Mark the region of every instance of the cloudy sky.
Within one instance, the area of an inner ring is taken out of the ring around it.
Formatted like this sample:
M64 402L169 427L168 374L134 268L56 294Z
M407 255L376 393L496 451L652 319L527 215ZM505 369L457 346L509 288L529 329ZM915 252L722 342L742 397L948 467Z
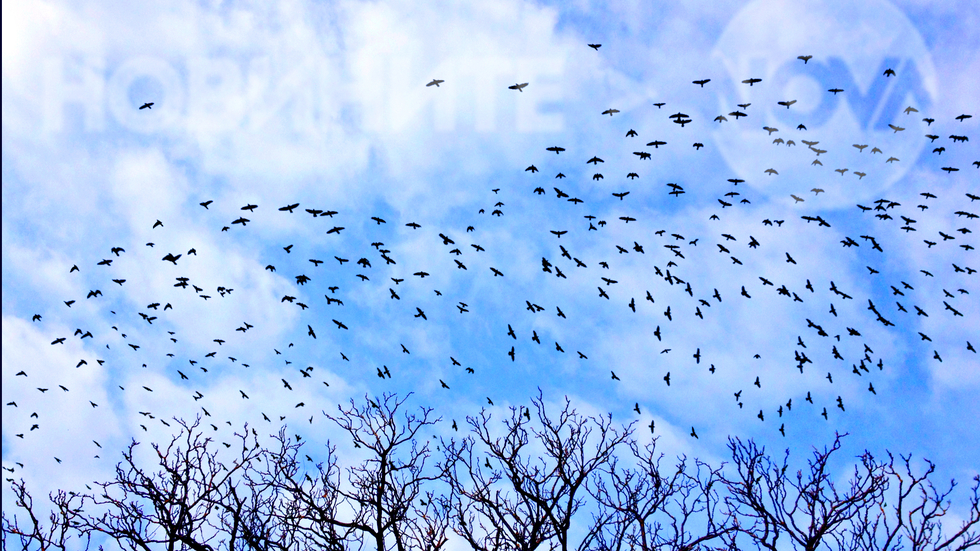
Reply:
M971 2L809 2L537 3L504 0L497 2L176 2L160 8L107 3L4 2L2 18L3 386L3 407L3 464L39 491L107 479L130 439L168 441L176 418L190 419L208 409L220 442L245 422L273 433L283 424L316 444L339 435L323 414L354 398L414 392L408 405L435 407L438 436L485 408L498 418L541 391L550 405L569 397L580 412L636 423L637 437L648 440L653 420L661 451L722 461L729 436L749 437L800 457L847 431L847 453L909 453L936 461L943 476L966 482L978 471L980 437L968 428L979 415L980 359L966 345L980 346L977 220L955 212L980 213L976 135L980 114L980 15Z

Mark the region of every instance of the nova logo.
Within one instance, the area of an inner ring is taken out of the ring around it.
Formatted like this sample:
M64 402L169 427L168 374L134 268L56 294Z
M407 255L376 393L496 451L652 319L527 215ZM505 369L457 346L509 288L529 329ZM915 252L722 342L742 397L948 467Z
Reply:
M915 28L901 12L883 0L849 3L812 0L797 2L758 0L737 13L719 39L713 55L727 74L714 89L717 112L703 113L709 120L738 109L737 104L750 103L745 117L715 124L714 137L722 155L736 175L748 185L780 201L792 202L790 194L807 198L807 207L828 208L848 207L859 201L877 198L909 171L927 142L925 117L930 117L936 94L935 72L929 52ZM750 77L763 79L751 87L741 83ZM815 187L826 190L818 198L808 191ZM886 69L894 70L894 76L884 76ZM819 143L809 148L802 140ZM770 167L779 174L765 174ZM805 62L797 57L810 56Z
M909 105L913 105L921 112L927 112L932 105L932 99L923 86L923 81L915 60L886 57L872 73L877 76L865 88L857 83L845 59L835 57L824 60L811 59L806 65L796 59L782 64L770 80L773 90L789 92L796 80L811 80L819 86L817 105L809 109L805 107L792 112L787 108L776 106L765 106L783 126L803 124L809 129L822 128L836 111L847 106L861 131L872 131L892 132L888 124L895 122L903 122L904 109ZM886 79L882 74L890 68L896 71L896 77ZM835 95L826 91L837 87L846 91Z

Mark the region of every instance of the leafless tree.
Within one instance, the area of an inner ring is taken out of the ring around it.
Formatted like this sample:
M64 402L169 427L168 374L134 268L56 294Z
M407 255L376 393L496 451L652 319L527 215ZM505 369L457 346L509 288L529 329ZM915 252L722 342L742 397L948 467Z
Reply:
M218 452L211 447L212 440L196 430L200 421L198 417L190 427L184 421L176 420L184 428L165 448L152 444L159 460L160 471L151 473L137 464L134 454L139 443L133 440L116 469L116 481L97 483L102 493L83 497L83 507L88 500L90 507L105 511L100 515L81 515L72 524L83 534L101 533L132 549L147 549L160 545L203 551L210 551L218 547L232 549L247 547L263 534L262 521L254 521L255 511L245 511L245 504L237 497L236 476L245 472L251 463L268 453L260 447L255 434L249 446L247 429L237 436L241 439L241 456L227 464L218 459ZM183 438L183 448L177 443Z
M813 452L808 471L798 470L794 476L787 476L789 449L786 453L781 464L776 463L753 441L744 443L737 439L729 439L729 446L736 470L735 476L725 478L729 494L729 502L741 526L739 532L748 536L758 547L774 551L785 548L779 541L780 536L787 536L793 548L814 551L831 540L840 545L845 538L846 524L865 509L879 505L888 483L885 469L867 450L862 455L845 492L839 492L829 472L831 456L840 449L842 435L838 434L831 448Z
M532 551L555 538L561 551L568 551L573 544L569 540L572 517L584 503L584 487L591 473L611 459L616 448L632 435L632 424L619 432L612 428L611 418L585 418L571 408L568 398L556 421L549 418L540 392L533 401L541 428L528 427L531 423L530 408L510 408L512 417L504 420L506 435L495 439L489 425L492 416L484 409L478 418L468 416L467 421L477 436L443 443L451 467L448 478L452 491L445 501L446 507L452 510L453 529L476 551L511 550ZM535 452L528 448L532 433L543 447L543 454L532 462ZM590 548L596 529L577 546L581 550ZM476 450L477 438L486 450L487 456ZM592 447L589 438L598 427L597 440ZM490 465L491 457L497 466Z
M3 512L3 543L5 548L8 536L20 538L24 548L65 549L72 532L89 538L99 534L131 549L191 549L197 551L251 549L280 550L316 547L336 551L367 546L382 551L415 549L437 551L446 544L447 516L430 490L426 494L422 484L438 480L445 472L437 467L432 475L425 474L425 463L430 454L428 444L418 448L415 438L420 429L439 421L428 418L432 409L424 409L421 417L407 414L402 425L395 414L402 402L387 394L379 404L369 399L364 407L340 408L341 416L328 416L351 435L356 445L372 454L363 464L349 468L350 491L341 486L334 446L329 445L326 462L317 463L318 477L315 481L295 459L302 444L289 440L283 428L278 435L279 450L260 448L255 430L249 443L247 426L241 437L241 455L228 463L220 461L213 442L197 430L199 418L190 426L178 420L184 430L165 447L153 444L161 470L152 473L139 465L135 440L124 454L113 481L98 484L92 495L60 492L51 498L56 507L47 526L35 516L33 501L22 482L12 485L29 527ZM344 507L354 508L353 519L343 520ZM99 510L100 514L82 513L85 509Z
M603 470L595 475L592 494L599 505L599 512L595 514L599 548L614 551L620 551L624 545L644 551L655 549L687 550L699 548L711 541L736 532L734 520L718 489L724 488L720 468L712 468L701 460L694 460L693 475L686 456L679 459L675 471L665 473L661 466L663 455L656 456L656 439L650 442L641 450L637 442L631 439L628 443L638 468L618 470L618 460L614 457Z
M10 481L17 513L3 510L3 545L28 549L78 549L108 539L127 549L216 550L440 551L447 546L449 529L461 536L474 551L533 551L540 549L623 551L719 549L779 549L885 551L958 551L980 547L980 477L974 477L969 512L947 533L942 521L949 518L955 481L944 492L932 485L933 463L916 470L908 456L879 463L865 450L843 492L831 481L831 460L841 447L840 434L829 449L815 450L807 468L789 474L789 450L779 463L752 441L729 440L733 463L716 467L681 456L670 469L662 469L655 440L642 447L632 438L632 424L614 431L610 417L586 418L571 408L568 398L556 419L548 416L540 392L531 408L511 408L500 436L487 411L466 419L474 433L460 441L443 439L435 449L445 455L431 467L429 444L416 441L422 430L439 422L426 407L418 414L397 414L406 400L387 394L362 406L338 407L339 415L328 415L365 455L364 462L341 468L334 444L328 442L325 460L300 462L301 436L287 437L285 426L274 436L278 449L261 447L255 429L237 434L241 448L226 443L223 450L198 430L200 417L190 425L178 420L183 430L166 446L152 445L160 466L154 471L140 466L139 442L132 443L117 466L115 479L85 493L59 491L51 495L51 515L39 514L23 481ZM621 468L616 453L624 444L632 451L631 466ZM592 512L591 521L572 526L573 517L584 509Z
M425 464L431 454L428 442L419 447L416 439L421 429L436 424L441 419L430 419L431 408L422 408L421 417L406 412L403 425L398 422L397 411L409 396L399 400L392 394L386 394L378 402L366 397L366 403L358 408L351 399L350 409L338 405L339 416L325 415L351 436L356 447L365 448L370 456L360 465L348 468L349 489L340 484L334 448L330 448L328 469L320 467L320 481L315 481L307 476L305 480L297 476L298 469L294 457L276 466L276 472L264 473L278 487L292 494L304 522L292 526L318 536L309 543L352 541L379 551L415 549L437 551L446 544L446 514L430 496L421 509L414 504L423 493L423 485L440 479L445 471L438 465L428 473ZM353 510L351 515L344 514L347 509Z
M946 516L951 506L949 499L956 485L955 481L951 481L948 490L942 491L936 488L929 478L935 471L935 465L926 459L927 468L918 475L913 468L910 456L900 456L900 465L896 465L896 458L889 452L889 461L884 467L890 487L878 507L866 507L850 520L849 537L841 548L869 551L897 551L908 547L914 550L934 550L947 549L954 551L980 547L980 476L974 476L968 515L954 532L948 534L943 531L942 517Z
M8 516L8 511L2 512L2 549L7 549L8 537L16 536L24 550L33 547L41 549L67 550L74 531L71 526L71 521L81 514L81 497L61 490L49 497L55 506L51 511L46 526L36 513L32 497L26 488L24 481L20 480L10 480L11 489L14 493L16 506L26 517L28 526L21 526L16 516ZM89 547L90 541L86 538L85 549Z

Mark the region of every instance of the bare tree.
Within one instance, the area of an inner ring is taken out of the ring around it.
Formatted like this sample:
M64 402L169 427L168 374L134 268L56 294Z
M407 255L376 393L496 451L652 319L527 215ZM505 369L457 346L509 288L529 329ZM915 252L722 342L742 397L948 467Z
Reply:
M534 425L529 407L511 408L501 436L494 436L488 411L467 419L474 435L436 447L446 455L431 468L429 444L418 445L419 431L438 422L427 408L399 419L398 411L406 400L390 395L328 415L367 456L363 462L343 469L329 440L325 460L300 462L301 437L289 438L284 427L275 436L279 449L261 448L255 429L237 434L241 448L222 450L198 431L199 417L190 426L177 420L183 429L167 446L152 445L160 465L156 472L137 465L138 442L131 443L117 467L115 480L99 484L91 493L59 492L48 495L53 505L50 515L38 513L24 482L10 481L17 513L2 511L3 549L10 543L25 549L77 549L108 537L127 550L260 550L283 551L316 548L331 551L442 551L451 528L476 551L534 551L540 549L626 551L717 549L829 549L869 551L958 551L980 547L980 478L975 476L968 514L948 533L941 522L949 517L955 481L944 492L932 485L933 463L917 471L908 456L879 463L865 450L843 492L830 480L831 459L841 446L840 434L829 449L815 450L807 468L787 476L789 450L779 463L752 441L728 440L734 463L727 470L683 457L666 472L654 441L641 448L632 437L632 424L615 431L610 418L585 418L572 409L567 398L558 418L549 418L539 391ZM572 542L572 518L585 507L594 512L577 542ZM626 443L636 466L621 469L615 453ZM219 461L218 452L234 454Z
M54 508L50 513L47 525L40 519L35 511L33 500L22 479L17 481L10 480L11 488L14 493L16 507L26 515L28 522L26 527L22 527L15 516L8 517L8 511L2 512L2 549L7 549L8 536L17 536L23 550L35 546L40 549L67 549L73 533L72 520L82 513L80 497L73 492L58 491L55 495L49 496ZM89 547L90 539L86 538L85 549Z
M468 417L467 421L489 455L481 465L475 449L477 439L470 437L460 442L443 443L453 467L448 474L452 490L446 505L453 511L454 529L477 551L508 549L532 551L554 537L562 551L567 551L571 546L569 539L572 518L585 501L580 495L591 473L612 459L615 449L632 434L632 424L619 432L612 428L611 416L605 419L585 418L572 409L566 396L565 406L556 420L549 419L540 390L539 397L532 399L542 428L529 430L545 448L542 456L532 465L532 452L526 449L530 440L527 426L531 421L530 409L511 407L511 418L504 420L506 435L495 439L489 426L491 416L483 409L479 418ZM578 549L588 549L596 531L593 527ZM595 425L598 429L598 440L592 448L589 439ZM500 486L513 491L513 498L501 491ZM490 464L490 457L499 467L499 471Z
M947 549L954 551L980 547L980 481L980 476L974 476L968 515L954 532L947 534L943 531L942 517L946 516L951 505L949 499L956 485L956 481L951 481L948 490L940 492L929 478L935 471L935 465L926 459L927 468L920 475L914 472L911 462L911 456L900 456L902 466L896 466L896 458L889 452L889 462L883 467L891 486L879 506L865 508L850 520L849 537L841 548L871 551L897 551L905 548L906 544L913 550L934 550Z
M248 445L248 431L238 435L242 443L241 458L232 461L230 468L217 459L217 451L210 449L211 439L196 431L201 418L197 418L190 427L183 420L176 420L183 427L182 434L176 435L165 449L156 444L151 444L159 459L160 471L150 473L135 462L134 452L139 443L134 440L123 454L124 460L116 468L116 480L97 484L101 489L101 495L83 496L83 502L90 501L92 506L106 511L99 516L81 515L72 525L83 534L101 533L133 549L147 549L161 544L171 548L176 545L196 551L212 551L216 545L230 549L240 548L236 543L237 538L252 538L251 524L240 522L241 506L235 520L222 531L222 518L226 518L229 508L236 510L225 498L235 494L234 476L244 471L251 462L267 453L260 448L254 434L252 447ZM217 514L218 504L224 505L223 513ZM182 435L184 447L177 445Z
M442 420L430 418L431 408L422 408L422 417L406 413L404 424L399 424L396 412L409 396L399 401L394 394L385 394L379 402L366 397L366 403L358 408L352 400L348 410L338 405L339 416L325 415L350 434L356 447L368 450L370 456L361 465L348 468L349 489L341 486L334 451L331 446L327 470L318 465L321 480L315 481L307 475L305 479L299 478L295 457L282 459L275 473L265 473L278 486L292 495L302 519L309 519L309 523L296 523L293 528L311 531L318 543L354 540L378 551L417 549L436 551L445 545L446 515L430 497L421 510L413 504L423 492L423 485L440 479L445 473L438 464L433 474L426 474L425 462L431 456L428 442L419 449L416 438L420 430ZM353 510L352 518L345 519L343 513L347 507Z
M840 544L844 541L846 524L862 511L879 503L888 483L884 468L866 451L860 456L860 461L846 491L839 493L828 472L831 456L840 449L842 435L837 434L832 447L823 451L815 450L806 473L799 469L793 479L787 476L789 449L780 466L752 441L744 443L737 439L729 439L729 446L737 472L734 478L724 478L730 494L729 501L735 515L744 521L739 533L748 535L758 547L775 551L780 547L779 538L785 534L794 548L815 551L828 538Z
M343 498L340 493L340 469L337 464L336 447L328 442L326 459L315 464L317 476L312 478L297 458L302 445L298 436L294 442L283 428L274 438L279 444L279 449L270 452L263 463L245 475L249 485L271 489L277 497L271 513L271 522L293 538L296 549L318 548L333 551L340 551L360 546L364 542L349 524L341 521L339 510L343 503ZM307 462L313 462L313 458L306 454Z
M686 456L679 458L675 471L664 475L660 465L664 455L656 455L656 440L649 442L641 451L636 441L630 440L628 444L638 464L636 469L617 470L618 461L614 456L602 473L595 474L592 494L600 506L596 515L597 537L601 549L620 551L625 544L643 551L655 549L689 550L697 548L715 539L734 534L737 529L733 518L718 491L724 487L720 468L713 468L698 459L694 461L694 473L690 472Z

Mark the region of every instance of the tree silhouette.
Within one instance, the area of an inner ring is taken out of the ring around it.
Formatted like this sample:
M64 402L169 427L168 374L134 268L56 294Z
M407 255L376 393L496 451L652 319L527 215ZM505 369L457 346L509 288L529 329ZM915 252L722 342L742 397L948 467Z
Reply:
M79 515L71 525L84 534L100 533L134 549L148 549L155 545L165 545L168 549L178 545L196 551L212 550L216 548L235 548L237 539L247 542L267 541L271 545L273 538L268 530L270 517L261 517L262 495L254 492L248 501L238 496L237 477L246 474L252 462L265 458L269 451L260 448L254 430L250 447L247 424L243 433L237 435L241 441L241 454L229 463L218 460L218 449L211 449L212 440L197 430L200 422L198 417L191 426L178 420L183 429L166 448L151 444L158 458L160 470L151 474L137 463L133 455L139 443L133 440L116 469L116 480L98 484L102 493L83 496L83 507L87 500L93 508L106 510L100 515ZM182 439L183 447L177 444Z
M403 424L399 425L396 413L411 393L400 401L392 394L386 394L377 402L365 396L366 403L358 408L352 400L348 410L338 405L339 416L324 415L350 434L355 446L366 450L370 455L361 465L348 468L350 490L340 484L334 445L329 448L327 468L318 463L319 480L298 477L299 467L294 454L275 465L276 470L263 473L275 486L291 494L297 505L301 521L290 525L292 529L306 533L306 543L318 546L348 545L355 540L378 551L416 549L436 551L445 545L446 515L430 497L421 509L413 503L423 492L423 483L437 481L443 474L438 465L434 474L425 474L425 463L431 454L428 442L419 449L416 438L419 431L440 421L429 419L432 408L423 408L421 417L406 413ZM345 518L344 509L352 509L351 518Z
M341 466L335 444L326 443L326 457L311 470L297 458L304 442L280 429L273 449L260 446L257 432L245 426L238 445L219 446L199 429L200 417L190 425L178 420L181 430L166 446L151 445L156 454L156 471L145 466L140 442L132 441L116 468L116 478L84 493L60 490L48 496L53 506L45 523L23 481L10 480L16 512L2 511L2 544L27 549L77 549L107 538L128 549L235 550L438 551L446 547L453 532L475 551L558 549L621 551L720 549L829 549L869 551L960 550L980 547L980 476L974 477L968 514L950 531L943 530L956 482L943 492L932 485L933 463L917 469L908 455L879 462L866 450L842 491L833 483L831 458L841 449L842 434L830 448L814 451L807 468L789 474L789 451L777 462L753 441L729 440L732 464L713 467L701 460L679 457L674 468L662 469L655 439L641 447L632 436L632 424L613 430L611 417L587 418L573 410L567 397L557 418L548 416L541 392L532 402L537 414L533 423L530 408L512 407L499 436L487 410L467 419L473 435L436 446L444 455L431 467L425 466L433 451L418 442L422 430L438 423L428 408L398 416L405 400L390 394L325 415L350 437L365 459L359 464ZM573 526L573 517L585 508L591 511L591 521ZM625 448L633 452L621 461L616 452Z
M656 438L641 449L634 440L627 443L638 466L632 469L618 469L618 460L614 457L602 471L594 477L594 489L592 493L598 504L601 529L597 535L602 549L618 551L628 544L630 549L694 549L710 541L727 535L733 537L737 527L718 489L724 487L720 468L713 468L699 460L694 460L694 473L690 472L687 457L681 457L674 472L666 472L659 467L664 455L656 456Z
M944 533L942 519L948 513L950 506L949 497L957 484L952 480L948 490L940 492L928 478L935 472L935 466L931 461L925 460L927 467L921 474L916 474L911 463L911 456L899 456L902 464L897 467L895 457L889 452L889 463L882 465L890 483L889 491L885 493L885 500L877 507L867 507L852 519L848 531L847 548L871 551L895 551L906 548L936 550L942 549L959 550L980 546L980 532L976 529L980 524L980 475L974 476L968 516L952 534Z
M67 549L71 538L72 529L70 520L82 513L80 507L70 508L75 492L67 493L61 490L49 497L54 507L49 516L49 523L46 527L34 509L33 499L22 480L7 479L14 494L16 507L23 511L29 522L27 526L21 526L17 517L8 517L6 509L2 515L2 548L7 549L8 537L16 536L24 550L35 546L40 549Z
M469 417L467 421L476 436L443 444L451 465L448 481L453 491L445 501L447 508L452 510L453 529L476 551L492 551L496 549L512 549L532 551L554 538L562 551L567 551L572 545L569 539L572 516L583 506L584 487L591 473L612 459L614 450L632 434L632 424L619 432L611 428L611 416L605 419L585 418L571 408L568 397L556 421L548 417L540 389L539 396L531 399L542 428L527 428L531 423L530 408L510 408L511 417L503 421L507 432L502 437L494 438L489 427L491 416L483 409L479 418ZM529 445L531 433L543 448L539 457ZM487 451L481 465L476 448L477 438ZM577 546L584 550L592 543L596 529ZM598 441L590 446L589 437L594 432L589 420L598 428ZM498 467L491 466L490 457Z

